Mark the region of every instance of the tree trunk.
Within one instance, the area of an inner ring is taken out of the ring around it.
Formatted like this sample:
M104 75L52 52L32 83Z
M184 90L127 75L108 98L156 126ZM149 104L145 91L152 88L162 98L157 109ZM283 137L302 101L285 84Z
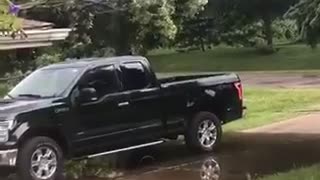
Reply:
M268 46L271 46L269 47L273 48L273 35L272 24L272 20L269 14L267 14L263 17L264 25L264 30L265 36Z
M199 38L201 50L204 52L206 51L204 41L202 37Z
M129 55L131 54L130 50L129 37L129 24L127 18L122 14L118 14L116 19L117 21L117 28L113 30L115 31L114 33L116 37L116 43L115 41L116 47L116 55Z

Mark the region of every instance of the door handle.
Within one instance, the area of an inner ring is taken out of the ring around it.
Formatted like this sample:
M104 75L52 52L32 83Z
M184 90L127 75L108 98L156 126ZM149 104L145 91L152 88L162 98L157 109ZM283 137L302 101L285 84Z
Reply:
M128 106L130 103L128 102L122 102L118 104L118 107Z

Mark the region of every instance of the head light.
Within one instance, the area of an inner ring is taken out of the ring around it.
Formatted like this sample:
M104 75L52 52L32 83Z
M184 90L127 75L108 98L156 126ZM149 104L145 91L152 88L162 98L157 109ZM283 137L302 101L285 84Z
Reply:
M9 130L11 130L14 126L15 122L14 124L14 121L0 121L0 143L7 142L9 138Z

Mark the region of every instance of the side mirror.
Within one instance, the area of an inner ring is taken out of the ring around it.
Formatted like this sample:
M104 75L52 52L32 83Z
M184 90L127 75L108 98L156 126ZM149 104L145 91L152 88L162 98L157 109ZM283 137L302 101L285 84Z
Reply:
M80 102L83 103L92 102L98 100L98 96L96 90L93 88L84 88L80 90Z

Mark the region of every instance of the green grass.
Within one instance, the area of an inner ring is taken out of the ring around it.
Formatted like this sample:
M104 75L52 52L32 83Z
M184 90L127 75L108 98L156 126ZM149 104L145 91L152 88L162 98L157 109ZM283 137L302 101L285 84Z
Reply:
M259 180L319 180L320 178L320 165L314 165L314 166L306 168L297 169L286 173L282 173L258 179Z
M320 91L317 89L282 89L260 88L245 88L245 104L248 109L245 117L241 120L236 121L226 125L224 128L225 131L236 131L248 129L258 127L290 118L302 113L302 111L311 110L317 108L316 106L320 104Z
M305 45L290 45L285 46L281 46L279 52L269 55L263 55L257 52L257 50L252 48L237 48L219 47L205 52L197 51L186 53L177 53L166 49L164 53L156 52L148 56L148 57L157 72L189 72L212 71L253 71L286 70L313 70L320 69L320 49L313 50Z
M7 93L8 89L6 85L2 84L0 84L0 97L5 95Z

